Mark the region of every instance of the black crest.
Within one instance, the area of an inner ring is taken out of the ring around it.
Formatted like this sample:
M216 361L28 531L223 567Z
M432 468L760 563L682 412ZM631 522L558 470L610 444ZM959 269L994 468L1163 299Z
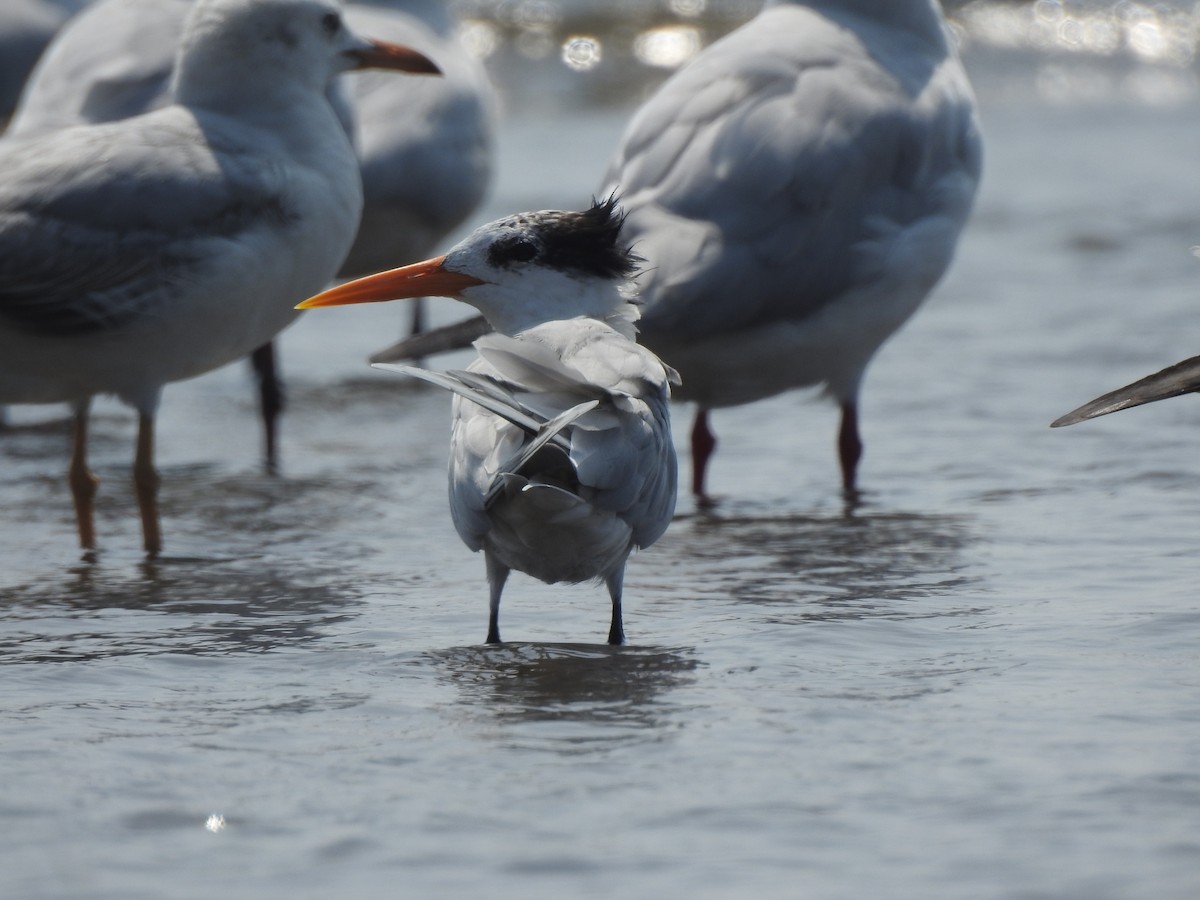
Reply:
M638 271L643 260L620 242L620 232L625 217L618 205L618 198L614 194L603 200L593 200L593 206L583 211L549 211L516 216L510 221L521 232L496 241L488 251L491 264L507 268L536 259L544 265L612 280L629 278Z

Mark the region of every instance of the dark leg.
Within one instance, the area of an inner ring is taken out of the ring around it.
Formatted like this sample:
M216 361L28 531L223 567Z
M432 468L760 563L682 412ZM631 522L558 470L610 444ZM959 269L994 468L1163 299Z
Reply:
M711 505L705 490L706 471L709 460L717 444L716 438L708 426L708 410L698 407L691 434L692 464L692 491L700 505Z
M422 334L426 331L426 313L425 298L415 298L410 305L412 310L408 340ZM424 358L419 356L410 360L414 366L424 366Z
M87 469L87 435L89 404L85 402L79 405L75 410L72 455L68 475L68 482L72 491L81 548L94 549L96 545L94 523L94 498L99 480Z
M486 642L490 644L496 644L501 643L498 624L498 616L502 591L509 573L510 569L494 558L491 553L485 550L485 561L490 591L488 636Z
M857 405L855 401L846 401L841 404L841 423L838 438L838 446L844 491L848 494L854 494L857 490L856 483L857 467L862 455L863 447L858 428Z
M157 496L160 480L159 476L154 467L154 419L153 414L139 414L139 425L136 454L133 472L135 489L142 522L145 550L150 557L157 556L161 550L162 542L158 511Z
M425 304L424 298L417 298L411 303L412 310L410 334L414 335L423 333L426 329Z
M278 470L277 435L277 421L285 405L285 397L282 382L279 376L275 351L273 342L268 342L254 351L250 358L259 387L261 416L263 421L265 440L265 467L268 474L276 474Z
M612 614L608 639L609 645L621 645L625 643L625 636L623 627L622 604L624 563L605 579L608 587L612 603Z

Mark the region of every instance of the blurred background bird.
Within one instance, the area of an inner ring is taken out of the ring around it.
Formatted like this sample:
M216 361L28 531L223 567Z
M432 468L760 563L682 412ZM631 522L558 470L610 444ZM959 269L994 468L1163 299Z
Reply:
M428 256L473 213L485 197L492 179L497 107L494 91L481 65L461 48L454 35L455 21L446 4L432 0L379 0L345 5L343 15L350 27L360 33L418 49L438 65L442 78L398 80L383 72L355 71L330 82L328 96L355 147L363 183L364 204L359 229L338 274L345 278ZM9 125L7 136L46 133L69 125L117 121L170 103L170 77L175 51L193 0L98 0L62 26L31 73ZM260 392L267 471L278 468L277 421L285 402L274 342L268 342L250 355ZM412 330L422 328L421 303L412 312Z
M355 153L327 97L328 84L339 72L370 66L435 75L435 64L412 49L359 38L344 25L338 6L323 0L199 0L189 13L172 76L171 103L152 112L111 123L80 125L0 140L0 403L70 403L76 415L70 478L81 546L95 547L93 516L95 480L86 467L87 417L93 396L112 394L138 410L139 430L134 472L146 552L161 550L153 440L154 419L163 385L219 367L265 344L294 318L293 305L332 279L352 243L363 206Z
M86 4L89 0L6 0L0 7L0 130L13 111L30 71L49 42L71 15Z

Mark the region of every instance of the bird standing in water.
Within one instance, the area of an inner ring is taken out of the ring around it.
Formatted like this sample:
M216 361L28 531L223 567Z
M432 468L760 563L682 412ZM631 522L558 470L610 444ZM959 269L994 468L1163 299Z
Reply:
M692 432L692 491L702 502L707 498L706 469L716 442L708 422L709 410L756 401L796 387L821 386L841 407L838 453L844 490L854 494L862 445L858 424L859 394L864 371L878 348L912 315L948 267L975 194L982 152L973 96L935 0L773 0L754 20L712 45L666 82L630 121L612 162L604 190L620 190L628 215L627 234L650 263L641 289L645 302L641 340L681 373L679 399L695 401L698 408Z
M675 508L677 473L667 408L675 373L633 340L638 310L631 302L627 284L639 261L621 240L621 216L612 198L581 212L544 211L509 217L482 227L443 256L341 285L300 305L305 308L427 296L452 296L476 307L496 331L474 342L480 356L464 371L437 373L405 366L397 369L454 391L449 471L451 515L460 537L472 551L483 550L490 591L489 643L500 642L498 619L501 593L513 568L549 583L603 579L611 596L610 644L624 643L622 604L624 570L631 551L652 545L666 530Z
M343 16L353 31L418 49L438 66L442 78L395 79L389 71L356 71L330 81L326 92L355 149L363 183L363 206L358 232L338 275L345 278L375 272L399 261L425 258L476 209L491 180L495 99L483 68L455 42L453 14L442 0L373 0L345 5ZM117 121L168 105L175 50L194 0L98 0L69 21L56 35L29 78L7 135L46 133L71 125ZM284 405L284 388L278 369L275 342L270 340L250 356L259 387L267 471L278 471L277 424ZM420 303L413 306L414 330L419 322Z
M162 549L152 428L163 385L217 368L263 345L295 317L294 302L329 283L354 237L363 200L355 156L325 93L330 79L341 71L370 66L433 74L438 71L428 59L405 47L366 41L344 28L338 6L325 0L200 0L190 14L174 71L173 104L156 111L110 124L84 125L0 141L0 399L0 403L70 403L75 409L74 447L69 473L81 546L94 547L93 501L97 483L86 462L88 409L93 395L112 393L140 414L134 475L146 551L153 556Z

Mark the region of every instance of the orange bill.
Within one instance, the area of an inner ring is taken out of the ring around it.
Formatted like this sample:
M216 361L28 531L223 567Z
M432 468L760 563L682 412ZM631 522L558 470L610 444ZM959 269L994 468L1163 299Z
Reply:
M353 280L325 291L297 305L296 309L302 309L433 296L458 297L462 290L485 283L478 278L444 269L445 256Z
M361 69L370 68L388 69L418 74L442 75L441 71L435 63L422 53L407 46L375 40L367 40L368 47L352 51L350 55L355 59L356 67Z

